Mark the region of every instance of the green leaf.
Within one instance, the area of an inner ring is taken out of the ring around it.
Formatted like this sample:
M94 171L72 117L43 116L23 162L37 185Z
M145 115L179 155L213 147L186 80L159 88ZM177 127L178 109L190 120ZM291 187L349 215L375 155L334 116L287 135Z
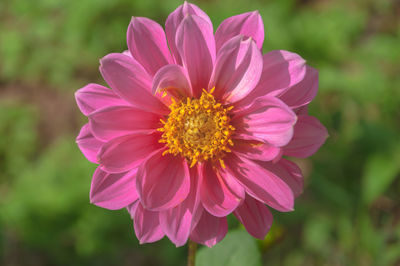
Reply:
M246 231L242 230L235 230L229 232L225 238L218 244L212 248L203 247L199 251L196 257L196 266L242 266L244 265L249 266L261 266L261 255L256 243L255 239L249 235Z
M385 154L376 154L371 156L368 160L366 164L363 178L364 186L363 192L364 194L364 202L369 204L386 191L386 189L390 186L392 182L396 177L400 169L400 159L398 155L398 151L393 153Z

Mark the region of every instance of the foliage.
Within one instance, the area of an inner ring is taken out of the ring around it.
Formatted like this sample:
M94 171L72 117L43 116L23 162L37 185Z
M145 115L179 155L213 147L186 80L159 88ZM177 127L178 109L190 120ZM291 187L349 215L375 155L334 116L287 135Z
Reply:
M399 2L394 0L318 1L287 0L281 1L212 0L208 1L193 1L209 14L216 26L226 17L258 8L263 18L266 31L264 52L274 49L285 49L299 53L320 72L320 92L311 106L310 113L320 119L328 128L330 137L320 151L311 158L297 161L301 166L306 178L305 192L296 203L296 211L291 213L274 213L274 225L270 234L255 247L253 239L240 231L232 231L223 242L212 249L200 248L198 257L199 265L207 263L206 259L215 259L215 265L223 265L222 258L232 262L231 257L217 255L227 252L247 261L254 259L266 265L393 265L400 263L400 177L400 109L400 27ZM85 160L74 143L74 138L83 122L82 117L60 110L55 119L71 123L71 129L50 140L43 132L52 121L47 121L50 110L43 110L43 101L58 101L54 104L76 110L72 97L75 90L89 82L102 82L97 67L99 58L110 52L118 52L126 49L125 32L131 16L147 16L163 24L167 15L182 2L177 0L121 1L96 0L64 1L58 0L14 1L0 1L0 237L0 265L112 265L118 263L124 265L185 265L186 248L176 249L167 239L155 244L140 246L134 235L130 218L124 210L112 212L90 205L88 198L91 174L95 166ZM237 228L237 222L230 221L230 230ZM42 99L22 95L33 95L39 91ZM240 255L245 253L254 254L251 258ZM59 96L55 99L50 97L53 93Z
M261 259L259 251L258 251L256 242L246 231L242 230L231 230L227 235L224 240L216 246L212 248L202 248L198 253L196 259L196 265L201 266L215 265L226 266L240 266L244 265L253 266L261 266Z

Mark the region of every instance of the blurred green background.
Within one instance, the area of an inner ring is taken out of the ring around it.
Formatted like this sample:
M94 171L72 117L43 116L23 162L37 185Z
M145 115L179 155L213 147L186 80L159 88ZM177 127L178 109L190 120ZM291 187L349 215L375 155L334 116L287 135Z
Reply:
M200 249L198 259L201 265L400 265L400 2L396 0L357 0L353 1L313 0L258 1L238 0L204 0L194 2L208 13L216 27L226 17L257 9L262 14L266 33L264 52L274 49L284 49L298 53L320 72L320 90L310 109L310 113L319 118L329 131L330 137L318 153L306 160L297 160L305 175L305 193L296 201L296 211L291 213L274 213L274 225L271 232L264 241L257 241L247 236L233 219L230 220L230 233L222 243L213 249ZM126 49L125 35L131 16L145 16L164 24L166 16L183 2L175 0L76 0L0 0L0 265L186 265L186 247L177 248L166 239L154 244L140 246L134 234L130 217L125 210L109 211L89 204L89 191L91 175L95 167L84 159L77 147L74 140L85 120L74 103L73 92L90 82L103 82L98 71L99 58L111 52L119 52ZM223 254L236 254L236 259L227 256Z

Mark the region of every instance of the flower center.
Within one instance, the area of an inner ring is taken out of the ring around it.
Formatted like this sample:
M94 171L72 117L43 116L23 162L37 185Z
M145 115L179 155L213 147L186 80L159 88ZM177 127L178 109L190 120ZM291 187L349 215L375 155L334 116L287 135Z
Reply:
M168 121L160 120L165 125L161 128L156 129L164 133L158 142L165 143L168 148L162 155L169 153L175 155L179 154L191 162L191 168L198 162L202 162L210 159L215 161L218 160L223 168L225 167L223 158L226 152L231 152L228 146L234 146L231 137L235 129L230 123L230 118L228 113L233 107L224 108L221 104L217 102L212 94L213 90L209 92L203 90L202 96L198 99L187 98L185 102L185 100L177 102L172 98L172 103L169 107L171 111L166 120Z

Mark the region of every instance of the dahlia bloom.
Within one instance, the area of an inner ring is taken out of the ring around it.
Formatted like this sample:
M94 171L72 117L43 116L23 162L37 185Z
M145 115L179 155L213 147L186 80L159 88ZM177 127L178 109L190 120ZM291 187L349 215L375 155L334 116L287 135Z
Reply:
M112 210L127 208L134 222L134 230L140 243L154 242L166 236L177 246L183 246L188 239L211 247L222 240L227 232L227 215L233 213L252 236L263 239L270 229L272 217L269 207L284 212L293 210L294 200L303 190L303 178L299 166L284 157L308 157L317 151L327 138L327 131L316 118L308 115L307 106L316 95L318 87L318 73L297 54L281 50L272 51L263 55L261 50L264 38L263 22L258 12L250 12L231 17L222 22L214 34L212 21L199 7L185 2L168 16L164 30L159 24L147 18L133 17L127 32L128 51L110 54L101 59L100 72L111 89L95 84L89 84L76 92L77 105L90 122L83 126L77 138L77 144L88 160L99 165L93 176L89 200L95 205Z

